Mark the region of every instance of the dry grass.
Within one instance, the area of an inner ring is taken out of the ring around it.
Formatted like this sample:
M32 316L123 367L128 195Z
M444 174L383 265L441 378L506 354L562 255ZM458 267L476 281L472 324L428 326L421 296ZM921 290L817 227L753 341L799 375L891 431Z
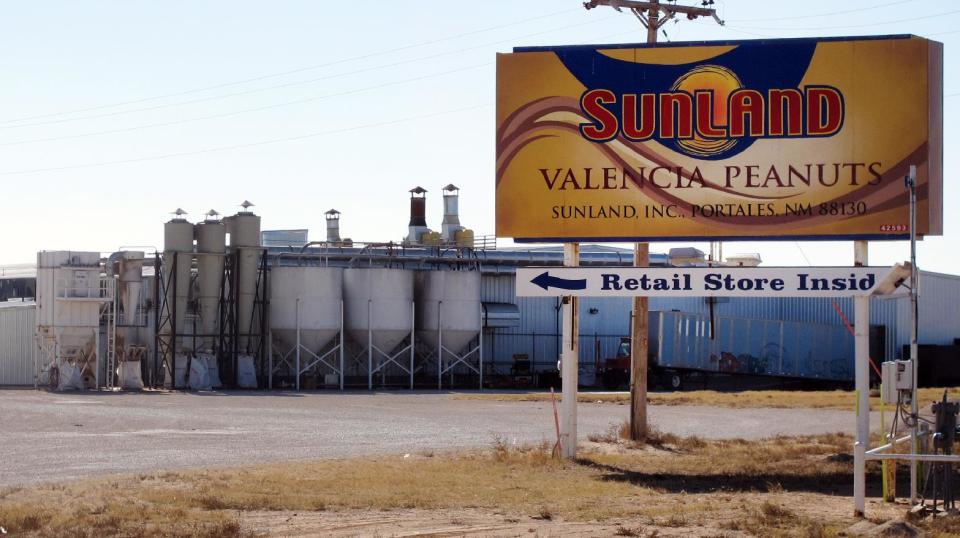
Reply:
M855 397L853 391L791 391L769 390L731 392L722 392L706 390L676 392L648 393L648 400L651 405L696 405L732 408L815 408L853 410L855 405ZM507 401L550 401L550 393L531 392L525 393L460 394L455 397L459 399L487 399ZM625 405L630 401L630 393L598 393L580 392L577 400L582 403L609 403ZM942 397L944 388L922 388L920 392L920 401L923 406ZM960 397L960 388L949 388L947 397L954 399ZM871 409L879 409L880 397L874 396L870 399Z
M755 536L799 536L813 538L842 536L843 529L847 526L845 521L840 520L824 523L807 516L798 515L796 511L781 505L765 501L757 508L745 508L742 517L725 522L721 526L724 530L739 531Z
M663 450L682 452L689 452L706 446L706 441L698 436L683 437L667 432L663 432L653 426L649 428L645 439L638 441L630 440L630 421L624 421L619 424L613 424L603 433L589 435L588 440L596 443L619 444L635 449L643 448L647 446Z
M465 453L270 464L233 469L149 473L131 477L93 480L63 485L43 485L0 492L0 523L14 536L245 536L256 530L243 527L243 514L266 511L316 512L465 509L505 515L506 521L610 521L619 536L648 536L658 528L686 534L704 530L705 536L737 531L759 536L833 536L854 522L848 515L852 464L828 456L850 452L851 438L841 434L768 439L763 441L689 439L653 432L643 447L622 441L619 424L611 430L611 437L583 450L581 458L573 462L552 459L549 446L514 446L498 439L486 450ZM879 483L879 472L872 468L871 482ZM949 532L946 521L935 532Z

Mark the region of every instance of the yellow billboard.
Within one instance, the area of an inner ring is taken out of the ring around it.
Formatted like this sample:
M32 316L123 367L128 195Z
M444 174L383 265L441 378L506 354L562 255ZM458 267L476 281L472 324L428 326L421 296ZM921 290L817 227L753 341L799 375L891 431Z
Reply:
M918 235L942 235L942 44L913 36L872 37L635 45L575 46L522 48L497 56L496 235L523 241L758 239L897 239L909 236L909 195L903 179L911 165L917 165Z

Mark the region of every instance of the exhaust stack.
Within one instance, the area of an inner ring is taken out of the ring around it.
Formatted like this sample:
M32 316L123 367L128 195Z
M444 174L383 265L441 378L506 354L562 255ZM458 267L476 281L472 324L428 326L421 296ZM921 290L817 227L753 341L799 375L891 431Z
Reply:
M451 183L443 188L443 195L444 215L442 225L442 238L445 243L452 243L456 241L456 234L465 228L460 224L458 207L459 189Z
M426 209L426 201L425 196L427 190L419 186L409 191L411 193L410 204L410 218L408 226L408 234L404 242L410 244L420 244L424 243L423 236L432 232L427 226L425 217Z
M339 226L340 212L335 209L330 209L325 213L326 223L326 230L327 232L326 239L328 243L337 243L341 242Z

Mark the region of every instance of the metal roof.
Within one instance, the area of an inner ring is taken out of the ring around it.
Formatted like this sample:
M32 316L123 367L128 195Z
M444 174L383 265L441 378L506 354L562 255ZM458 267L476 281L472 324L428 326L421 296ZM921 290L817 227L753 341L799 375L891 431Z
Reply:
M6 279L29 278L34 278L36 275L36 264L13 264L0 266L0 280Z

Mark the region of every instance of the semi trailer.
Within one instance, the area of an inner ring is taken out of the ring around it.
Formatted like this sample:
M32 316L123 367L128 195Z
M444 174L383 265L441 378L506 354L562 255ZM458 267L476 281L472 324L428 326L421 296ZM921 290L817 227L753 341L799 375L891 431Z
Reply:
M720 316L672 311L650 311L649 315L648 382L674 391L681 388L690 374L734 374L842 382L852 382L854 365L854 338L844 326L812 323ZM597 370L598 378L606 389L613 390L629 384L630 373L631 337L622 337L615 356L604 360Z

